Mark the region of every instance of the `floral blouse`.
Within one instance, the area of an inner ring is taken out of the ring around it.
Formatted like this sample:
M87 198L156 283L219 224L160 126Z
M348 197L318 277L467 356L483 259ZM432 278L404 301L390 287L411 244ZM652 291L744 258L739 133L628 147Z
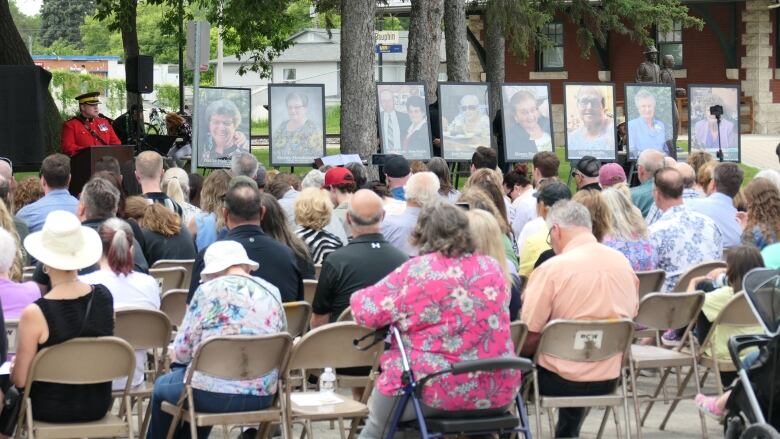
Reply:
M631 265L634 271L646 271L655 270L657 263L657 259L656 254L650 239L638 237L633 240L618 239L611 236L608 236L603 239L603 244L624 254Z
M515 356L510 334L508 308L510 297L506 282L495 260L486 256L469 254L456 258L448 258L439 253L432 253L411 259L375 285L356 291L351 298L352 313L357 323L368 327L377 328L393 324L399 329L414 373L417 379L442 370L457 362L485 358ZM498 407L509 404L519 389L520 372L509 370L455 376L448 373L430 381L423 392L423 401L432 407L447 410L465 410ZM392 396L400 393L402 368L400 353L393 340L393 346L384 353L381 360L382 373L377 381L377 388L383 395Z
M173 348L178 362L191 363L195 349L200 343L211 337L233 335L254 335L273 334L286 331L287 322L278 288L260 278L231 275L220 277L200 285L194 295L176 337ZM278 371L274 371L264 376L253 380L238 381L225 380L200 373L193 374L192 387L200 390L218 393L264 396L276 394Z

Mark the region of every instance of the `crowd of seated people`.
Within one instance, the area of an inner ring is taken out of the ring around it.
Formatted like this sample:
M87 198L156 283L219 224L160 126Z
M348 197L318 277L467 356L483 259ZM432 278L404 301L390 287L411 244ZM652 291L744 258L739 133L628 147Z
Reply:
M571 171L576 190L559 177L561 162L554 153L545 152L501 175L494 150L479 148L474 154L470 176L460 189L453 184L449 164L441 158L411 164L402 156L387 156L380 182L361 164L311 170L304 177L266 170L252 154L236 154L229 169L214 170L205 179L175 167L167 169L161 155L143 151L127 168L112 159L101 160L96 173L76 198L68 192L71 159L58 153L44 159L39 177L18 181L0 161L0 296L3 318L20 321L10 382L31 396L34 419L49 422L94 421L104 416L111 405L111 390L123 388L125 381L92 385L38 383L24 390L32 362L38 351L74 338L113 335L113 311L125 308L161 309L160 283L147 273L158 260L193 260L186 313L174 340L171 368L155 382L148 438L165 437L173 418L161 410L163 402L176 403L182 393L186 371L199 344L212 336L273 334L288 330L283 303L304 300L304 279L318 280L312 303L311 329L334 323L347 308L358 325L376 328L394 324L403 336L413 371L422 377L462 360L511 356L521 347L523 356L533 357L546 323L556 319L592 320L636 317L638 306L638 272L660 269L667 275L661 292L681 291L677 282L687 270L701 262L725 259L727 268L696 279L681 289L708 292L694 333L702 338L725 303L739 291L742 277L753 267L779 268L780 262L780 173L764 171L743 187L743 171L732 163L717 163L699 151L680 164L648 149L638 157L639 186L630 189L622 167L586 156ZM505 410L519 389L521 374L506 370L487 374L454 376L437 380L422 393L426 413L482 409ZM575 364L542 354L537 363L541 393L558 397L612 393L620 377L621 358ZM272 403L279 377L277 373L236 383L197 373L191 380L197 409L214 413L263 409ZM402 386L398 346L391 344L382 358L380 376L368 402L369 414L360 438L381 438ZM577 437L587 412L580 408L559 409L555 437ZM529 334L523 347L513 346L508 325L517 319L528 325ZM146 352L139 349L132 386L143 383ZM696 403L708 413L722 413L721 401L700 396ZM670 327L662 336L663 345L679 345L680 329ZM713 338L722 356L730 332L723 331ZM22 279L24 266L35 266L30 279ZM411 419L415 413L408 407L401 419ZM209 428L200 428L197 436L208 437Z

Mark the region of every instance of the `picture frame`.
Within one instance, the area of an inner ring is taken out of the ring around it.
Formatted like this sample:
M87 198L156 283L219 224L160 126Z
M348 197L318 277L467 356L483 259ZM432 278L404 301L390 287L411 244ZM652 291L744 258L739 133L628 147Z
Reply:
M233 154L240 152L251 152L251 89L245 88L213 87L199 87L198 106L204 110L198 110L194 149L196 165L203 168L229 168Z
M439 118L442 129L441 144L441 151L442 157L449 162L466 162L470 161L477 147L482 146L490 147L493 133L492 124L490 120L489 87L488 83L445 82L440 82L438 86Z
M615 83L565 82L564 87L564 106L565 160L570 161L577 161L586 156L592 156L603 162L612 162L617 160L617 140L615 110Z
M543 151L554 152L554 136L552 120L552 109L549 83L505 83L500 85L501 91L503 144L505 162L515 162L530 161L536 153Z
M741 162L740 109L739 99L740 93L740 85L714 84L690 84L687 89L689 100L688 110L689 130L689 143L688 150L689 154L696 150L705 150L715 157L720 159L719 150L723 153L723 161ZM716 105L721 105L723 112L719 124L716 116L710 114L710 108Z
M625 105L624 111L628 135L628 142L626 148L627 160L636 161L643 150L648 149L658 150L666 156L676 157L676 145L673 145L674 112L673 108L675 91L670 84L626 83L624 87Z
M301 84L282 83L268 85L269 117L269 157L271 166L312 166L315 160L326 155L325 122L325 105L324 84Z
M385 82L376 84L377 114L377 124L382 154L397 154L402 155L408 160L428 160L433 156L432 135L429 111L425 85L420 82ZM415 117L417 120L417 129L413 129ZM413 114L409 114L410 108Z

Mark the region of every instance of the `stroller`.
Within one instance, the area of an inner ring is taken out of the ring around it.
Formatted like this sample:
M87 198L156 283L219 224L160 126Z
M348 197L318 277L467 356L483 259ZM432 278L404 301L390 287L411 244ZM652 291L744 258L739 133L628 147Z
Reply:
M748 304L766 332L762 335L740 335L730 338L728 347L731 357L737 369L738 379L726 404L725 439L750 438L765 438L780 439L780 398L775 397L780 390L780 368L778 364L780 357L780 270L757 268L752 270L744 277L743 286ZM750 347L760 347L759 358L746 368L739 354Z
M366 349L378 342L394 340L400 351L403 370L402 379L404 386L400 401L394 411L385 438L392 439L400 428L417 428L423 439L432 439L458 435L471 436L498 433L501 437L510 433L522 433L525 439L531 439L530 426L522 396L519 391L515 397L516 413L512 413L511 409L499 414L481 414L477 411L471 412L453 412L443 416L424 416L423 411L422 392L427 382L433 378L446 374L459 374L508 369L518 369L525 375L533 369L533 363L528 359L517 357L505 357L464 361L451 365L448 369L417 379L412 371L400 333L396 327L382 328L359 339L352 341L358 349ZM410 401L413 405L417 421L401 422L401 416ZM367 346L361 347L360 343L367 338L374 336L373 341Z

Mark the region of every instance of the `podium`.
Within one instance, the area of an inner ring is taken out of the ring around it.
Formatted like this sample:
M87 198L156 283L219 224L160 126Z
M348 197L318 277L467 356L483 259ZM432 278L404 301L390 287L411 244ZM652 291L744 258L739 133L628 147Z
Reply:
M101 145L86 148L79 151L76 155L71 158L71 178L69 190L72 195L77 196L88 181L94 172L96 163L102 158L107 156L116 158L119 162L120 166L124 163L133 159L134 153L134 145Z

